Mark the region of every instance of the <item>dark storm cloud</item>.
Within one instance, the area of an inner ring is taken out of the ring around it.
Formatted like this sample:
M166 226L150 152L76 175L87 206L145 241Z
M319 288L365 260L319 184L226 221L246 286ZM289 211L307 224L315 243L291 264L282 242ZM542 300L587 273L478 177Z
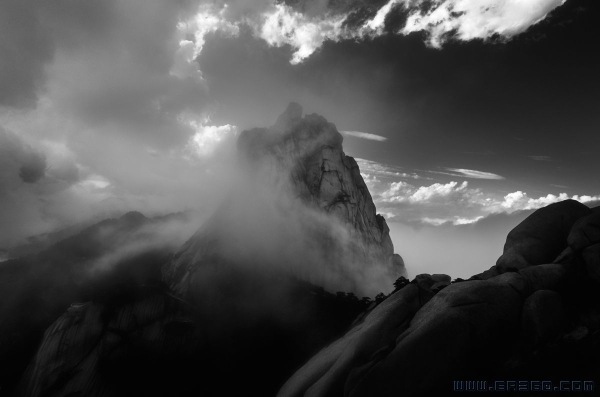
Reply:
M19 176L23 182L30 183L34 183L41 179L45 174L47 165L46 164L46 157L42 154L32 152L32 153L27 154L25 159L19 170Z
M61 181L58 177L65 175L61 169L53 170L49 169L45 153L39 148L24 140L17 135L0 127L0 225L0 247L6 246L10 243L15 242L30 232L40 230L44 225L42 208L53 208L57 210L57 214L63 210L58 210L51 199L42 206L40 201L47 200L49 194L56 193L60 196L62 191L68 188L72 182ZM63 204L72 204L72 200L66 199Z
M209 204L229 182L226 176L230 169L228 162L236 131L235 126L211 127L207 111L207 86L196 64L182 44L186 37L179 24L193 17L198 10L199 1L79 1L59 0L50 2L12 1L0 2L0 126L11 131L2 143L4 167L0 173L0 219L3 225L0 231L0 246L10 245L29 235L45 232L95 216L110 216L114 213L135 209L152 214L177 211L197 205Z
M0 105L20 107L34 107L37 101L37 95L45 86L46 79L45 66L54 59L54 55L58 46L64 45L71 47L84 44L100 34L105 33L111 28L108 22L114 4L113 0L101 1L94 0L82 2L63 0L48 2L39 2L31 0L4 0L0 4Z
M18 0L7 0L0 3L0 105L8 106L29 107L35 105L38 91L43 85L45 79L44 72L44 64L52 59L54 51L54 43L45 33L43 27L39 24L36 10L32 8L30 2Z
M176 122L177 115L184 111L195 112L206 104L206 87L199 77L185 76L175 77L171 72L178 47L177 23L195 11L198 2L190 1L165 2L161 1L95 1L77 2L65 0L49 2L19 1L8 0L0 4L0 87L0 104L15 107L35 107L39 95L51 96L54 106L92 124L123 124L125 128L118 128L119 133L139 134L155 144L165 146L175 142L181 144L191 132Z
M0 127L0 194L7 194L11 189L15 189L18 186L19 182L32 183L36 182L44 176L46 168L46 160L45 156L24 142L16 135L5 130Z
M195 11L194 2L130 1L108 3L105 17L96 22L97 26L94 32L83 31L83 38L70 42L59 53L49 72L53 81L49 84L59 109L95 127L107 127L107 131L113 131L121 135L132 135L134 139L162 148L184 144L193 131L178 119L182 112L196 113L203 111L207 101L206 85L199 72L181 76L173 67L178 62L182 62L179 43L181 38L176 25ZM77 30L83 27L76 25L70 30ZM71 35L79 32L64 33Z

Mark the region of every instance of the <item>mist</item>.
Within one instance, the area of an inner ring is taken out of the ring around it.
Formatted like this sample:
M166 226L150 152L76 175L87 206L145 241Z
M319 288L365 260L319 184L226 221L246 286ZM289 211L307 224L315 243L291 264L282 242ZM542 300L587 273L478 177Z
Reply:
M408 273L410 278L422 273L435 274L449 274L453 279L458 278L467 279L490 268L502 254L507 234L534 211L524 210L510 214L502 213L490 215L472 224L460 225L454 225L450 222L439 226L423 224L410 224L398 222L389 222L390 232L396 251L401 254L406 264Z
M342 137L333 126L318 116L311 115L302 120L297 116L288 120L285 111L271 129L257 129L242 132L238 141L237 171L222 203L212 216L180 250L172 267L176 269L200 262L211 262L215 256L235 265L262 272L292 275L324 287L328 291L350 291L360 295L373 296L382 291L389 292L400 273L391 263L391 252L388 258L380 252L383 248L367 239L366 232L349 223L343 209L326 210L327 200L311 190L309 175L314 161L329 161L330 167L344 167L340 159ZM355 189L355 181L344 179L350 189ZM342 178L350 178L349 174Z

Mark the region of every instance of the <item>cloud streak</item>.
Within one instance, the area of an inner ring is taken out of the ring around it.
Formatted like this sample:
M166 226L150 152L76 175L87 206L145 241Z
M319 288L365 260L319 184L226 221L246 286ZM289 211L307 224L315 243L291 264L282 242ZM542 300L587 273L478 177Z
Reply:
M482 171L466 169L449 168L445 168L446 170L452 172L447 172L428 170L422 170L425 172L442 175L475 179L500 180L504 180L505 178L499 175L492 173Z
M550 161L550 156L530 155L532 156L527 156L530 158L537 161Z
M447 168L448 171L454 172L465 177L470 178L477 179L500 180L506 179L499 175L487 172L479 171L475 170L465 169Z
M340 131L340 133L346 136L350 136L358 138L383 142L387 140L387 138L382 136L376 135L374 134L357 131Z

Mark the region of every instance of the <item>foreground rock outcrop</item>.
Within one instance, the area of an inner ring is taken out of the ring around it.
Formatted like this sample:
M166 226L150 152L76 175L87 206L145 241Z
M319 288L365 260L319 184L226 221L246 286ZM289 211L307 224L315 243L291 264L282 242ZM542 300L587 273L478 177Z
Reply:
M342 338L322 350L293 375L279 391L279 397L306 396L414 396L435 393L452 393L453 380L488 380L492 386L495 380L514 379L536 380L532 376L543 374L543 380L554 380L598 381L600 376L600 301L595 275L600 265L600 256L594 254L600 222L596 212L575 201L567 200L538 210L511 231L497 266L467 281L453 283L435 294L422 281L430 279L430 287L435 281L428 275L417 276L412 283L395 292L369 313ZM583 348L590 350L585 354L572 354Z
M453 394L454 381L478 380L488 382L486 387L503 380L551 380L558 386L560 381L600 382L600 293L594 273L600 265L600 257L588 254L597 243L596 231L600 226L596 209L588 211L570 200L541 209L515 228L531 246L520 244L516 250L508 237L504 255L514 257L515 250L528 259L536 256L532 251L541 240L528 238L541 235L537 227L540 213L547 214L541 224L560 224L567 214L584 214L571 222L570 230L547 230L543 233L561 233L562 239L550 239L559 255L545 264L530 260L527 266L502 272L495 267L469 280L450 281L448 274L418 275L411 281L401 278L394 283L396 290L375 302L361 301L351 294L332 295L309 283L275 275L225 266L221 298L229 298L229 303L212 299L213 311L184 301L162 286L131 288L109 291L104 298L71 306L47 331L20 384L19 395L32 396L90 395L95 396L148 395L238 395L242 394L290 396L416 396ZM344 335L335 339L354 317L354 322Z
M370 194L363 180L356 160L344 154L342 146L343 138L334 125L315 113L302 117L302 107L292 102L271 128L259 128L242 132L238 138L239 168L243 171L236 186L210 220L183 246L164 270L164 280L178 293L187 298L196 299L193 292L210 288L203 283L215 273L220 273L219 264L225 262L231 265L255 266L264 271L290 273L331 290L344 290L373 296L392 280L407 274L402 259L394 250L385 219L377 213Z

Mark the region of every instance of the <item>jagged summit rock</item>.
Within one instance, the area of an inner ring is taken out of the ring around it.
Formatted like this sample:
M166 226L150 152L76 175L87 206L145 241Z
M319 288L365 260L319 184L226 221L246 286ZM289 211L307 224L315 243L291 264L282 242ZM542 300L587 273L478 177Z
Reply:
M303 114L303 108L299 104L295 102L291 102L283 113L278 117L276 122L272 128L274 130L284 132L288 130L293 124L301 119Z
M291 270L294 275L333 290L344 290L373 296L390 285L389 280L407 274L402 260L394 251L385 219L376 213L375 206L355 160L342 151L343 138L334 125L318 114L303 115L301 105L291 103L271 128L259 128L243 131L237 141L241 173L238 185L211 218L181 249L164 269L164 280L173 288L184 296L188 294L191 284L201 288L204 271L220 262L256 264L286 272Z

